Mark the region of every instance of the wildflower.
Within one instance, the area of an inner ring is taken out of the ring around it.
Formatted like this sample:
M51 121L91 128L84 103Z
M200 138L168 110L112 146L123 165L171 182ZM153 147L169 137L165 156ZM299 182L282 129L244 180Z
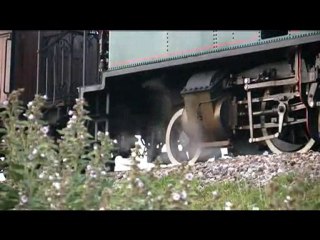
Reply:
M50 208L55 208L55 205L51 203L50 206Z
M35 155L36 155L38 151L35 147L35 149L33 149L32 154Z
M3 102L4 107L5 106L7 106L9 102L6 100Z
M32 114L31 113L28 117L29 120L33 120L34 119L34 115Z
M48 99L47 95L44 95L43 97L46 101Z
M184 200L187 198L187 194L186 191L183 190L181 193L181 199Z
M227 207L231 207L230 208L234 205L232 203L228 201L228 202L225 203L226 208Z
M63 158L63 162L66 162L67 160L67 158Z
M134 152L132 152L131 155L133 158L137 157L137 154Z
M45 134L47 134L49 131L49 126L45 126L41 128L41 131Z
M87 165L86 169L89 171L92 169L91 165Z
M290 196L286 196L286 198L288 201L292 201L292 198Z
M99 130L97 133L97 136L101 136L102 134L101 130L100 132Z
M3 139L0 141L3 143L5 143L5 140Z
M41 179L44 178L44 174L45 176L44 172L41 172L38 177Z
M28 197L26 195L22 195L20 199L20 201L24 204L28 202Z
M91 171L90 174L91 179L92 178L96 178L97 176L96 172L95 171Z
M180 194L178 193L172 193L172 199L175 201L179 201L180 199Z
M147 193L147 196L152 196L152 194L149 190Z
M27 105L29 109L33 104L33 101L29 101L31 102L27 102L29 103Z
M3 161L5 160L5 157L0 157L0 160Z
M99 149L98 148L97 144L96 146L95 144L93 148L95 149L93 150L95 150Z
M55 178L53 176L49 175L49 180L53 181L52 180Z
M52 200L51 197L48 197L47 200L49 202L53 201Z
M218 195L218 191L213 191L212 193L213 197L217 197Z
M58 179L60 176L61 175L57 172L56 171L55 175Z
M101 171L101 175L106 175L106 172L105 171Z
M113 142L115 144L117 144L118 143L116 139L114 139Z
M251 209L254 210L259 210L259 208L255 206Z
M191 181L193 178L193 174L192 173L188 173L185 175L185 179L188 179L186 180Z
M109 132L107 130L105 133L105 136L109 136Z
M136 178L135 181L138 187L139 188L143 188L144 187L144 183L138 178Z
M71 110L69 110L68 113L69 116L72 116L73 115L73 111Z
M231 210L231 207L226 206L224 209L227 210Z
M67 128L71 128L72 127L71 124L68 123L67 126Z
M104 157L104 154L102 153L99 155L102 157Z
M46 156L44 155L46 154L42 153L39 155L43 158Z
M53 182L52 185L58 190L60 190L61 186L59 182Z
M106 209L102 207L98 209L101 210L102 210L102 211Z

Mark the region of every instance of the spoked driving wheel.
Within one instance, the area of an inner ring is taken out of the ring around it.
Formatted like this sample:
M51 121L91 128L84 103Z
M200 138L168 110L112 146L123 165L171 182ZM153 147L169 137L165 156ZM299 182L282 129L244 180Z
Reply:
M301 123L290 125L283 126L282 130L278 137L273 139L267 140L265 141L269 149L274 153L295 152L304 153L310 150L315 144L315 140L309 136L307 129L306 121L302 121ZM302 109L292 112L288 111L287 117L295 119L307 119L306 109ZM269 102L263 102L261 106L262 111L274 109L278 103L275 101L271 101ZM274 134L278 132L278 126L273 128L262 128L262 132L263 136L266 136ZM277 112L274 116L270 115L261 116L261 122L271 122L271 118L277 117ZM267 90L265 94L269 94Z
M181 120L183 113L184 109L180 109L174 114L169 123L167 128L166 135L166 146L169 160L173 164L180 164L184 162L188 162L188 164L194 164L200 156L201 152L200 146L199 148L196 143L191 140L183 130Z

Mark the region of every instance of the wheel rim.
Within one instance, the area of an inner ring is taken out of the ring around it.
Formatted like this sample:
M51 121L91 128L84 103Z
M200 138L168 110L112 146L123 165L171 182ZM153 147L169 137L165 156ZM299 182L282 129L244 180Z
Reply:
M309 137L307 133L306 126L302 126L304 123L291 126L284 126L278 138L267 140L265 141L269 149L274 153L278 154L286 152L293 152L304 153L308 151L313 147L315 143L314 139ZM273 134L277 132L276 128L272 128L268 129L266 128L262 128L262 135L265 136ZM270 108L266 102L261 103L261 110L263 111ZM261 117L261 121L264 121L263 114ZM267 90L265 94L269 93ZM299 114L303 114L302 112ZM303 111L305 110L300 110Z
M171 119L168 125L166 133L166 145L168 157L172 164L180 164L183 162L188 162L189 165L193 165L198 159L200 157L201 151L200 147L197 147L182 129L181 122L181 118L183 114L184 109L182 108L175 113Z

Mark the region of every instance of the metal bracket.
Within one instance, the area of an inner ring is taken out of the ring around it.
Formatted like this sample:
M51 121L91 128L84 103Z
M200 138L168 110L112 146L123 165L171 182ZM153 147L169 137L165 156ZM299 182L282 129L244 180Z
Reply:
M310 84L310 88L308 94L308 105L312 108L314 108L316 105L314 99L314 97L316 93L318 86L318 82L315 82Z
M286 105L282 102L280 102L278 106L278 111L279 119L278 123L279 127L278 125L278 130L279 134L281 133L284 121L284 116L287 110L287 109Z

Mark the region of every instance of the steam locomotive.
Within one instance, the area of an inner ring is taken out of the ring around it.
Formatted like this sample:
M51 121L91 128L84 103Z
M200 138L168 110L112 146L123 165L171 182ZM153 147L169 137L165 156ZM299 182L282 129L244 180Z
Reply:
M59 125L67 115L68 108L75 97L84 97L89 104L93 121L89 127L94 135L99 131L109 131L111 137L117 139L121 154L128 154L137 134L141 135L146 148L149 162L161 154L161 149L166 146L168 159L173 163L187 161L191 163L208 158L211 149L227 147L237 154L248 150L268 148L272 153L293 152L304 152L317 147L319 142L319 105L320 31L278 30L242 31L103 31L40 31L0 33L4 51L0 49L1 65L6 64L0 71L2 89L0 97L21 85L33 83L29 93L47 94L49 105L47 115L52 124ZM27 79L22 68L28 69L36 80ZM28 34L34 38L28 45L22 36ZM23 51L29 51L31 58L20 57ZM19 64L25 60L25 65Z

